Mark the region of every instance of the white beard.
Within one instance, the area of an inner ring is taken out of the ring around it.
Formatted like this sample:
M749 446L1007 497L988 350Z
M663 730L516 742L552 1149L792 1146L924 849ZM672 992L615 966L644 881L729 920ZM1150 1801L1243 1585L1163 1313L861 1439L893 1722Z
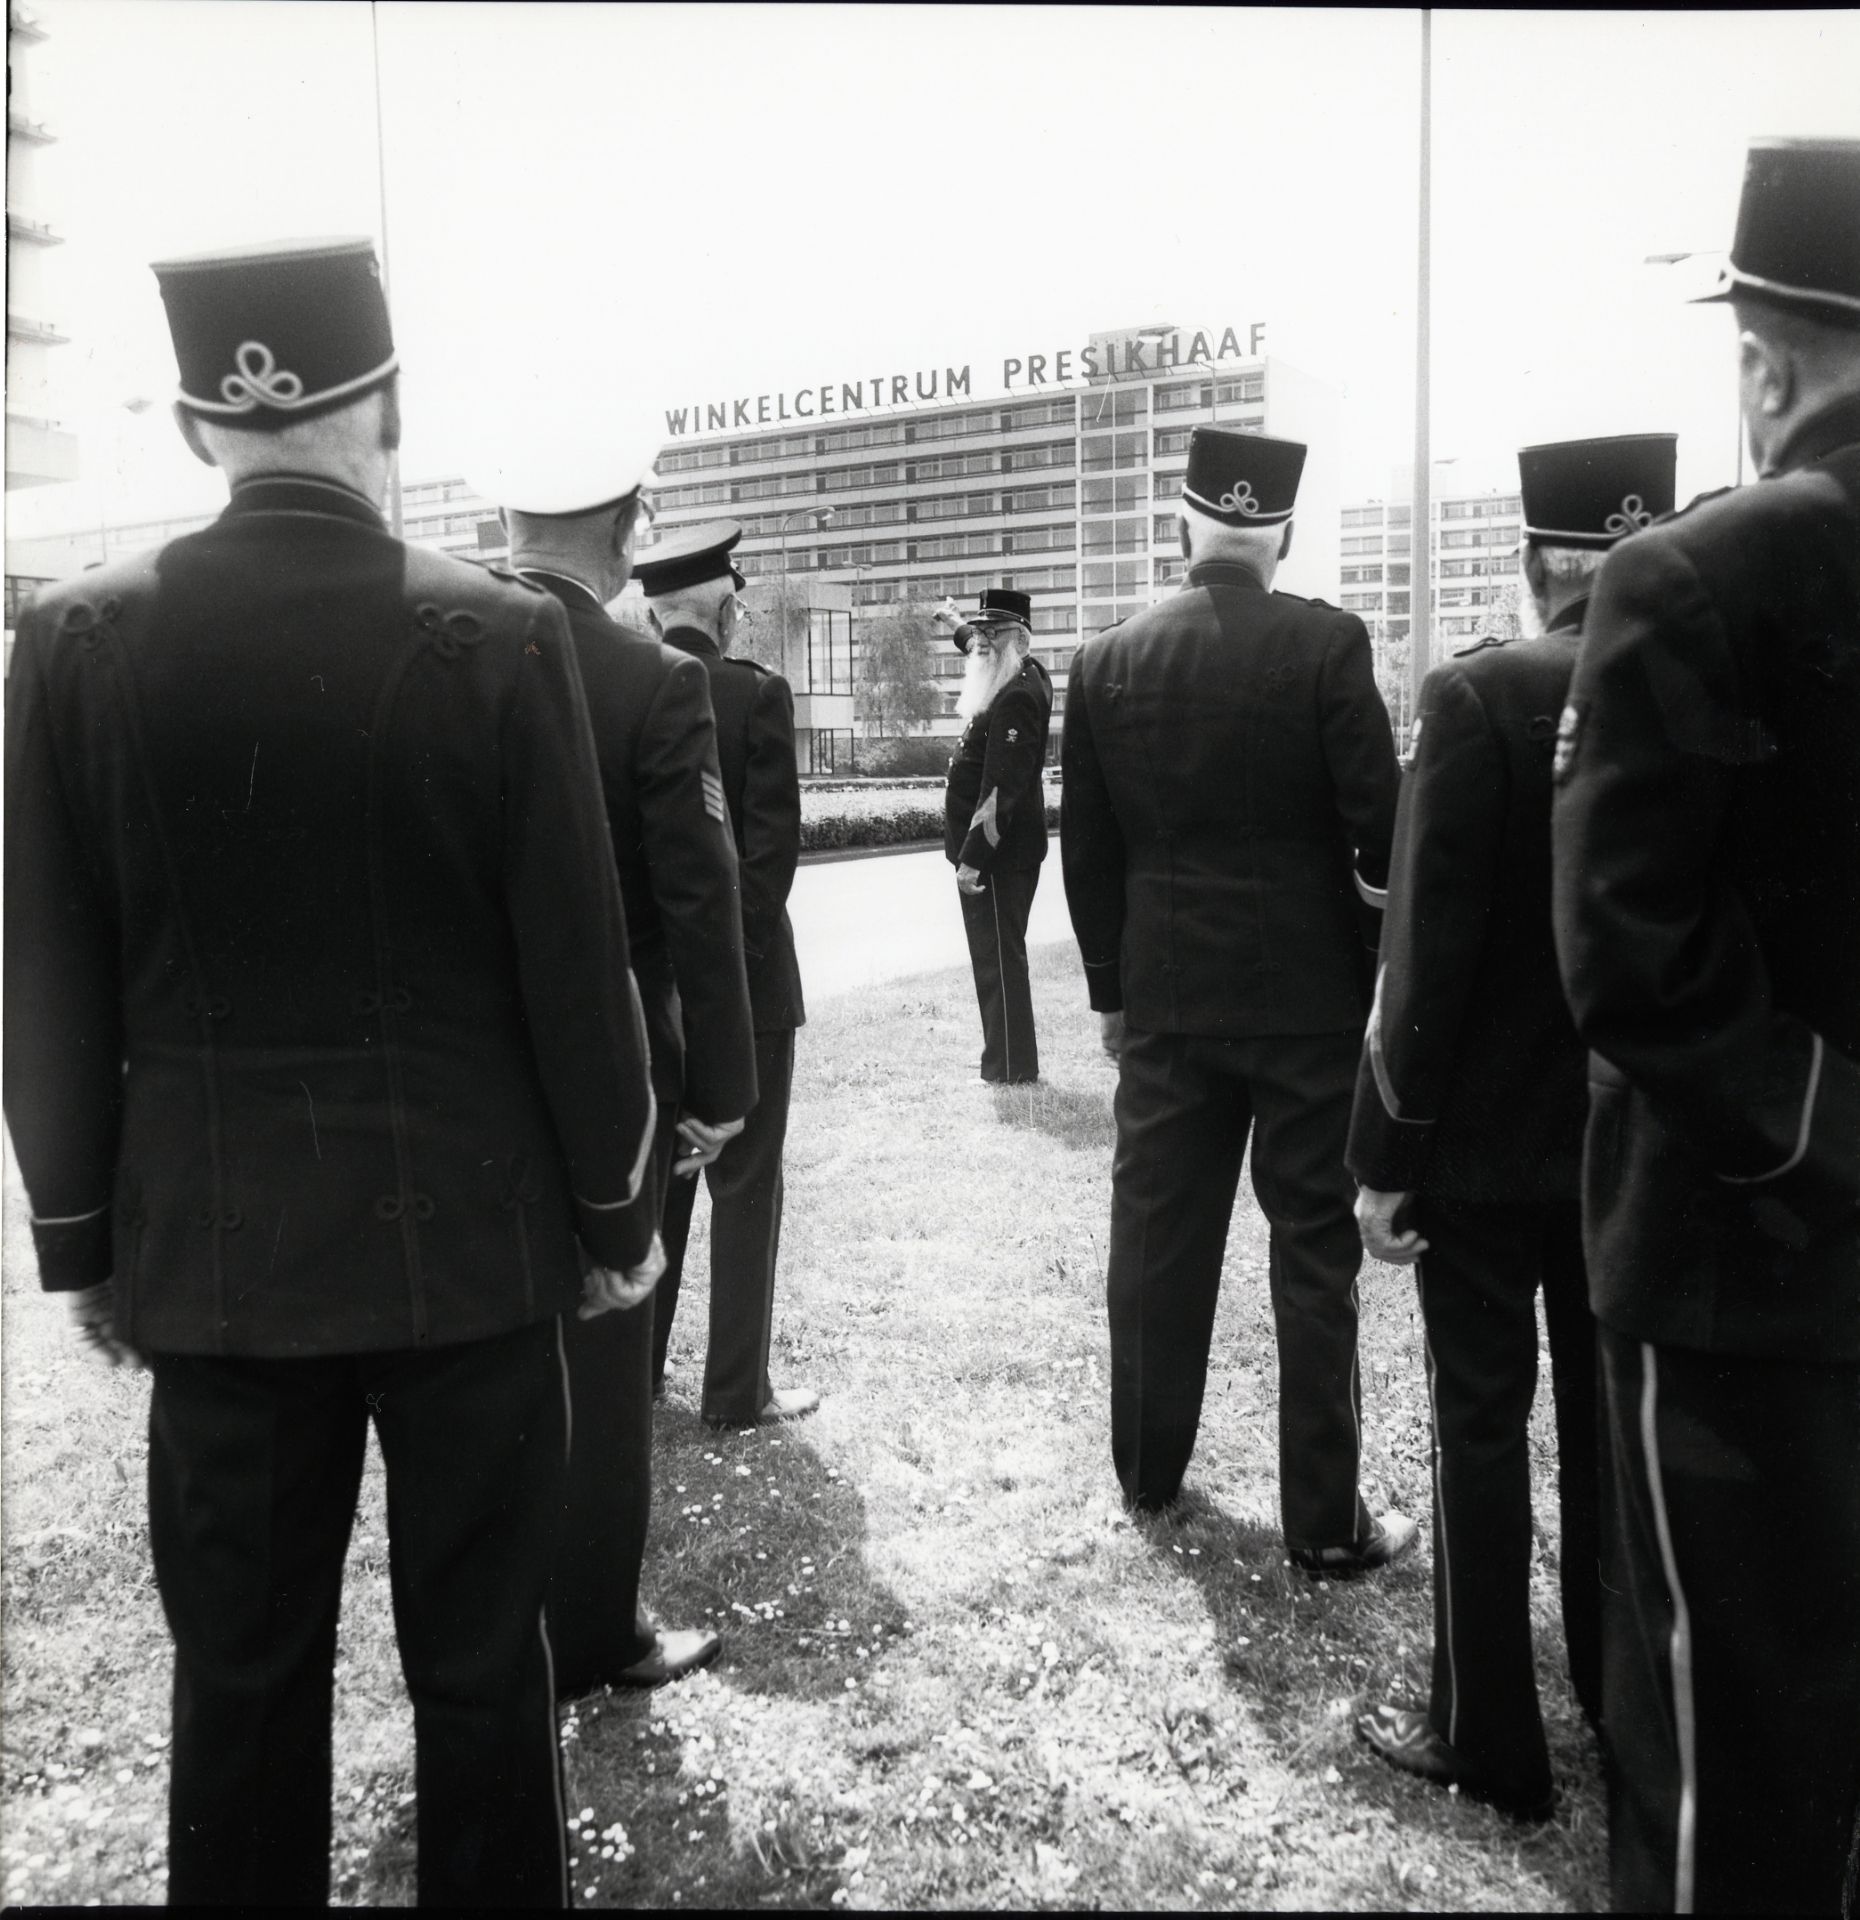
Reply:
M964 677L956 708L957 715L965 721L987 711L1007 683L1017 675L1025 656L1011 646L999 652L983 653L973 650L966 656Z
M1547 624L1542 608L1527 582L1520 576L1517 609L1521 636L1529 641L1545 637Z

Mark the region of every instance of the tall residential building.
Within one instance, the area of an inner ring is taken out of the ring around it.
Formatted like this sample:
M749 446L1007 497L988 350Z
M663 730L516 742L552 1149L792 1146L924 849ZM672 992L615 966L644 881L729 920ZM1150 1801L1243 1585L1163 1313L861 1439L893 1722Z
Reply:
M1431 518L1433 658L1444 658L1486 633L1515 634L1517 551L1521 539L1520 496L1495 489L1442 496L1436 475ZM1390 499L1347 504L1341 509L1340 606L1361 616L1370 633L1385 701L1401 739L1410 720L1409 649L1412 584L1412 474L1401 468L1391 476Z
M804 772L845 767L857 741L848 704L862 620L901 602L974 604L984 585L1017 587L1031 594L1036 651L1055 678L1054 741L1063 725L1065 675L1077 640L1143 609L1182 577L1176 515L1190 432L1200 422L1297 438L1309 445L1297 539L1279 584L1335 600L1339 590L1336 393L1281 358L1242 350L1240 330L1151 327L1091 334L1082 349L1017 362L1008 396L976 403L968 367L846 383L670 412L647 546L675 527L727 516L744 524L740 564L762 586L785 572L801 586L824 639L796 662L795 696L817 710L818 725L805 729ZM402 494L406 538L494 564L507 554L493 508L459 479L408 483ZM53 543L24 543L9 559L10 573L60 572L177 536L211 516L191 516L72 536L60 565L41 557ZM931 657L943 704L932 730L953 735L963 658L944 640ZM1249 350L1263 330L1245 330Z
M77 437L57 423L50 352L65 341L48 294L47 257L63 240L43 214L40 163L44 150L55 143L56 135L35 110L33 98L34 52L47 36L41 18L22 7L9 4L7 45L9 89L7 117L7 327L5 484L7 489L75 480L79 465ZM7 625L11 627L13 610L9 600Z

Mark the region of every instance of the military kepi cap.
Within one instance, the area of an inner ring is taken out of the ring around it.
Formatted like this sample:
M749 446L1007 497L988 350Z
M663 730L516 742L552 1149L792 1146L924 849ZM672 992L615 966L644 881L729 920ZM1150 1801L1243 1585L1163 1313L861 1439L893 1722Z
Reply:
M1518 457L1524 535L1533 544L1595 549L1607 547L1673 509L1675 498L1676 436L1670 433L1606 437L1541 444L1521 449Z
M1749 149L1730 262L1717 289L1704 300L1756 299L1801 310L1835 322L1860 327L1860 140L1771 138L1754 141Z
M374 244L367 237L283 242L153 262L180 372L180 403L202 417L248 428L273 429L352 402L394 378L398 365Z
M1031 599L1027 592L1004 588L988 588L981 593L978 612L970 617L970 624L980 626L1014 623L1030 627L1031 615Z
M495 411L501 422L482 431L483 452L468 467L471 483L481 496L503 507L536 517L578 516L621 504L654 478L653 469L663 437L662 421L642 405L605 407L585 394L521 394L506 395L506 405Z
M1279 525L1292 517L1307 450L1304 443L1207 427L1192 431L1182 496L1184 501L1209 517L1234 528Z
M728 576L738 589L746 584L745 576L735 567L730 555L743 536L743 529L736 521L718 521L671 529L658 544L635 557L633 576L649 598Z

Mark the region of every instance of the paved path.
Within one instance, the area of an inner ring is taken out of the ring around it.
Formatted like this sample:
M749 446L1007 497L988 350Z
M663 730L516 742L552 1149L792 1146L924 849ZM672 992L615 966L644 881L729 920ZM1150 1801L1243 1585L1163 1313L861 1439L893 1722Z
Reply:
M915 853L805 865L799 869L789 903L805 996L810 1003L867 984L967 963L968 954L953 870L939 849ZM1071 939L1056 839L1041 873L1027 935L1029 945Z

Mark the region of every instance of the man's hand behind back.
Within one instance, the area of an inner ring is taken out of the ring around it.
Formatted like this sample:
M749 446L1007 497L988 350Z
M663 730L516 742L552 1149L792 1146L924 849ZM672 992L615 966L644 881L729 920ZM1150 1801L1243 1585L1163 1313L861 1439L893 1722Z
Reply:
M579 1319L588 1320L610 1311L625 1310L638 1306L649 1297L665 1269L666 1258L660 1237L655 1230L648 1255L634 1268L617 1270L596 1266L590 1268L583 1280L583 1298L577 1310Z

